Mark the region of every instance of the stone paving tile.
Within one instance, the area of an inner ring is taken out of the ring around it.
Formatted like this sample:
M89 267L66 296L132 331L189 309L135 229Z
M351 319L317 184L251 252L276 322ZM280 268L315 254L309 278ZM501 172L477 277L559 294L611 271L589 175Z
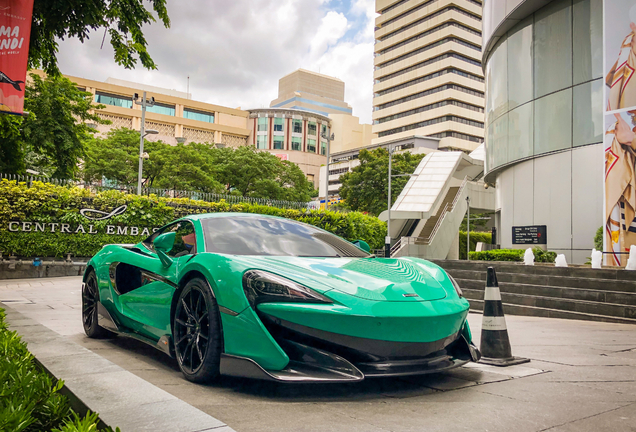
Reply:
M420 431L475 430L530 432L545 430L572 431L576 430L623 431L633 418L636 389L636 326L568 320L513 316L506 317L514 355L533 358L531 363L507 368L473 365L441 374L413 378L387 379L369 379L360 383L341 385L288 385L226 377L211 385L196 385L183 379L174 360L141 343L121 338L109 340L94 340L84 337L80 319L80 276L39 280L48 285L3 289L0 280L0 296L15 295L33 301L36 305L16 304L21 312L66 336L68 341L76 343L125 368L147 381L241 431L328 431L332 430L371 431ZM479 346L481 314L470 313L469 318L475 342Z
M200 411L192 412L192 407L179 399L170 399L170 400L146 403L140 405L135 404L135 410L123 410L116 408L109 410L103 409L100 413L100 417L108 424L121 424L125 422L129 431L149 431L192 432L212 429L222 427L224 423ZM183 415L184 409L188 409L188 416Z
M636 404L630 404L619 408L610 409L602 413L591 415L585 418L573 421L547 429L545 431L556 432L596 432L601 431L624 432L632 432L636 431Z
M397 425L393 425L389 428L378 426L356 414L338 411L322 405L302 403L269 404L266 410L255 411L236 404L230 405L213 405L218 418L227 423L226 419L231 419L231 426L238 431L250 431L273 432L285 431L304 432L340 432L344 431L351 432L382 432L395 431ZM419 431L423 430L421 424Z

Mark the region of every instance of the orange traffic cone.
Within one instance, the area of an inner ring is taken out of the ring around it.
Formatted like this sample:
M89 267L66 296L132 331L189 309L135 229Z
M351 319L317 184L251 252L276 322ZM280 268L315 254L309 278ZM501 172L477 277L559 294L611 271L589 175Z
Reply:
M484 297L484 303L480 349L482 356L480 362L483 363L498 366L509 366L528 362L531 360L526 358L513 357L503 310L500 291L498 285L496 273L493 267L488 267L487 280Z

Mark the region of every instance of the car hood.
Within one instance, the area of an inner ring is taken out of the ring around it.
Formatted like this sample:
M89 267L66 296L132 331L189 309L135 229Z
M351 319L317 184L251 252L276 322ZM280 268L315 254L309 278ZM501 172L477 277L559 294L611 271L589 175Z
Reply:
M235 256L248 267L271 272L290 279L323 293L333 289L350 295L368 300L409 302L438 300L446 297L448 288L454 290L444 271L437 266L425 260L372 258L325 258L278 256Z

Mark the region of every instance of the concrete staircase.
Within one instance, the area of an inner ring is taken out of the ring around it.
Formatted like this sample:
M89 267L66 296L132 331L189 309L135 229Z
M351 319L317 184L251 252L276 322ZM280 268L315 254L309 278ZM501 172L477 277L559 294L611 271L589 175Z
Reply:
M609 269L596 270L578 267L558 268L550 264L530 266L517 263L448 260L431 260L446 270L459 284L474 310L482 310L487 267L492 266L496 270L505 313L513 315L523 315L636 324L636 271Z
M440 210L433 216L428 219L427 220L419 234L418 237L425 238L430 238L431 235L440 217L443 216L443 210L445 210L447 205L451 204L454 200L460 188L458 187L450 187L440 206Z

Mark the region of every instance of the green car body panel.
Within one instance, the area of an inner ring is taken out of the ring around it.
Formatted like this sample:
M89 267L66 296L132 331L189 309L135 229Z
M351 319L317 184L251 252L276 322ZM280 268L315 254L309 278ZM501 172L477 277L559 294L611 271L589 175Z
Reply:
M178 220L192 222L196 236L196 253L175 258L170 266L163 265L156 253L142 242L135 245L107 245L89 261L86 274L93 269L97 277L100 302L118 326L126 329L126 333L135 334L153 342L172 335L172 315L177 291L193 276L206 278L220 308L224 353L253 360L266 371L281 371L289 365L291 359L264 324L261 313L277 322L291 323L324 332L354 338L412 344L434 342L460 334L470 344L471 336L467 321L469 302L459 296L447 273L438 266L423 259L406 257L402 258L316 257L236 255L206 252L202 219L218 217L248 217L275 218L271 216L217 213L189 216ZM306 287L330 299L334 303L264 302L252 307L244 291L243 276L249 270L258 270L277 275ZM119 263L140 269L152 275L152 280L128 292L119 293L113 283L111 266Z

